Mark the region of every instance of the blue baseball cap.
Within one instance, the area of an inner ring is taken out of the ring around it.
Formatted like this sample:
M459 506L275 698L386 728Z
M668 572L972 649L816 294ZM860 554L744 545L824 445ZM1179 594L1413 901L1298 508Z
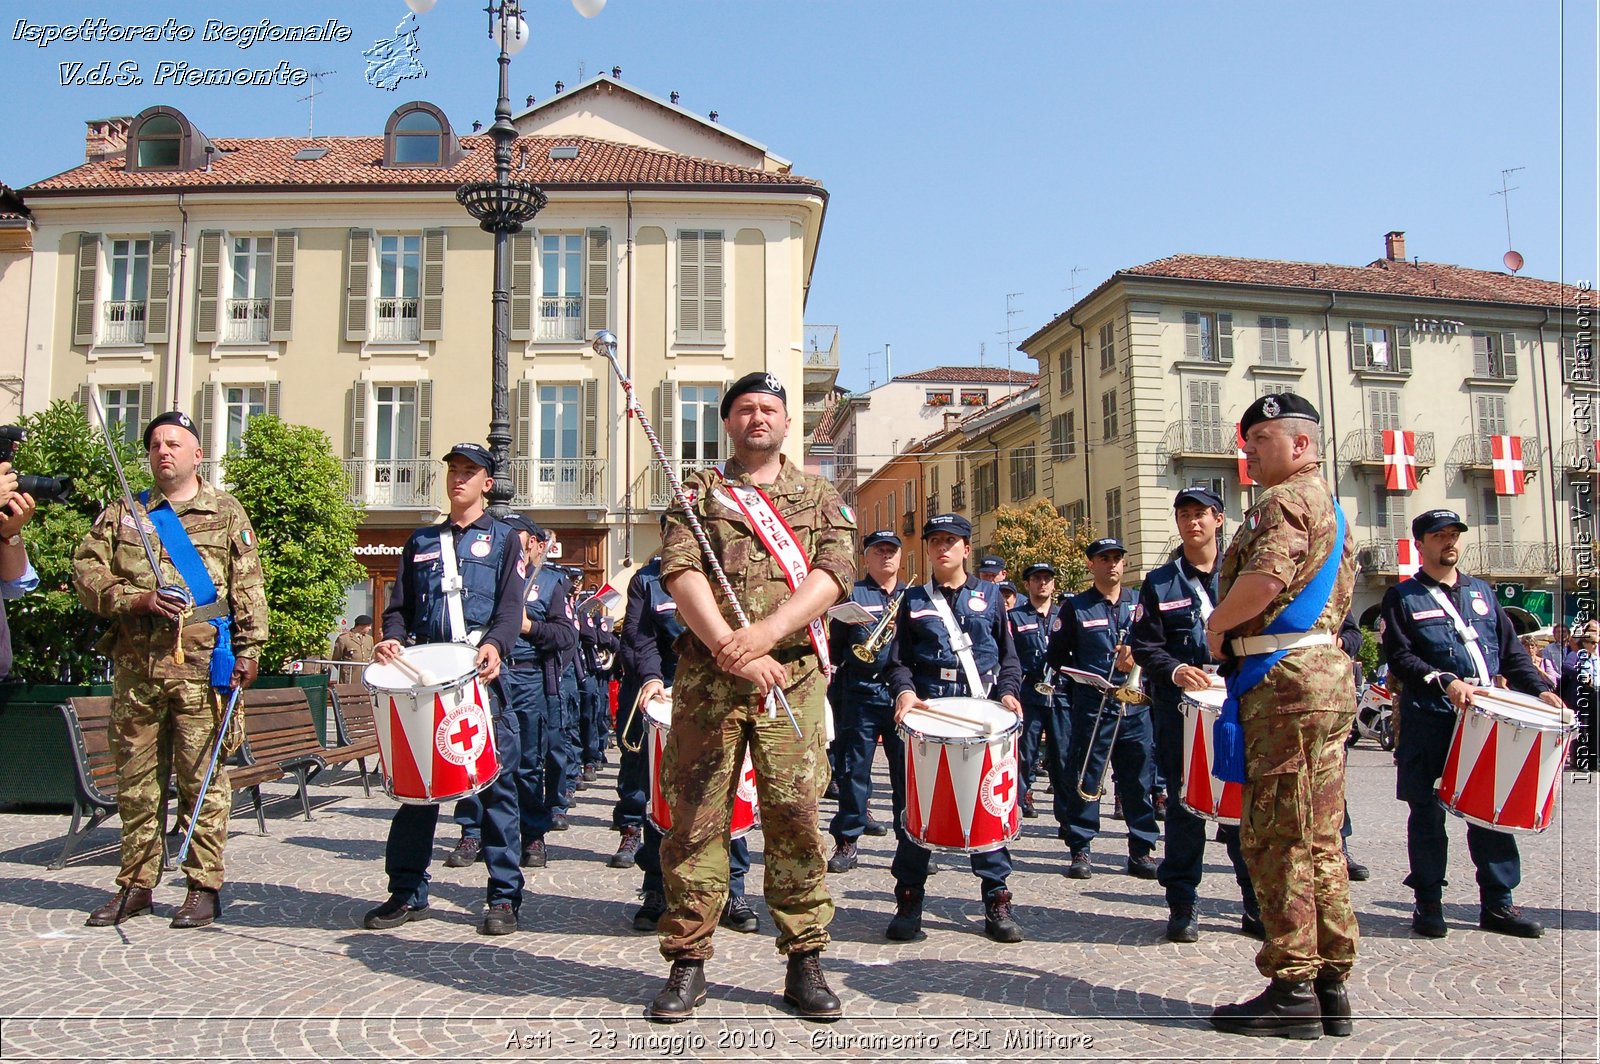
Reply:
M1106 537L1090 542L1085 549L1085 557L1091 559L1101 554L1114 551L1126 554L1126 547L1116 537Z
M997 573L1007 568L1004 559L994 555L989 555L982 558L978 565L978 572L983 573L988 572Z
M898 535L890 530L878 530L867 535L863 542L863 550L868 550L875 546L886 543L898 548L902 547L902 542Z
M1467 531L1469 527L1454 510L1447 509L1436 509L1425 512L1414 519L1411 526L1413 539L1419 540L1429 533L1452 527L1462 532Z
M1223 501L1215 492L1204 486L1194 485L1180 490L1175 497L1173 505L1174 510L1188 503L1194 503L1221 511L1225 509Z
M972 529L970 521L962 515L954 513L944 513L928 518L923 527L921 535L925 538L937 533L946 533L970 540Z
M1047 575L1053 578L1058 574L1055 568L1050 562L1035 562L1025 568L1022 575L1024 581L1028 580L1037 575Z
M447 462L451 457L460 456L488 471L493 477L495 469L494 459L490 451L485 447L477 443L463 442L455 445L444 455L443 460Z

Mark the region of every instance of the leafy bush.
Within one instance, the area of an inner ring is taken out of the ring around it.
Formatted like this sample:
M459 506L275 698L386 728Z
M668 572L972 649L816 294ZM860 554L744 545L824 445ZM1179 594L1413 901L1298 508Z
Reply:
M1029 508L1002 506L997 513L995 534L986 553L993 553L1006 560L1009 577L1022 593L1021 576L1026 566L1038 562L1049 562L1055 567L1057 592L1074 592L1087 586L1090 579L1083 552L1090 539L1087 529L1070 526L1047 501L1041 500Z

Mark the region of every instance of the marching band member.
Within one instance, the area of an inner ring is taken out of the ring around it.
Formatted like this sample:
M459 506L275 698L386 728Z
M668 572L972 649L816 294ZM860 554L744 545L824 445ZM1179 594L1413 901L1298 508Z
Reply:
M1023 585L1028 597L1008 612L1023 678L1020 694L1024 722L1018 748L1022 816L1035 819L1037 813L1032 788L1041 741L1045 747L1045 761L1056 799L1058 825L1064 830L1067 823L1061 812L1064 794L1073 784L1071 776L1064 775L1071 735L1071 692L1069 683L1054 681L1055 670L1047 664L1047 651L1051 632L1062 605L1055 602L1056 570L1049 562L1036 562L1023 569ZM1041 683L1055 688L1049 695L1039 691Z

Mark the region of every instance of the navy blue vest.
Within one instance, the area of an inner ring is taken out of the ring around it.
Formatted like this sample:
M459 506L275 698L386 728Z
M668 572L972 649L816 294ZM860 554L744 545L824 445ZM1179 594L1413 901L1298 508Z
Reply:
M1023 677L1023 685L1019 697L1024 705L1040 707L1047 705L1049 700L1034 689L1043 678L1052 623L1059 613L1060 607L1056 603L1048 606L1045 614L1039 614L1028 599L1024 598L1008 614ZM1066 694L1065 688L1058 685L1058 696Z
M524 611L531 622L540 623L551 619L551 606L566 594L567 585L566 578L550 566L541 566L529 583ZM543 662L545 655L544 650L530 642L528 634L523 634L517 639L513 653L517 662Z
M1180 560L1173 560L1150 572L1145 578L1145 586L1152 588L1157 599L1167 652L1181 663L1201 667L1213 663L1205 642L1201 604L1188 580L1184 576ZM1171 682L1171 676L1148 676L1153 700L1163 705L1178 706L1183 690ZM1214 606L1217 600L1217 573L1215 568L1203 585Z
M491 521L489 530L474 527L454 536L457 569L462 581L462 613L468 632L487 628L493 614L502 569L507 551L520 549L520 541L510 527L498 521ZM421 642L451 642L447 601L442 586L444 572L440 549L440 537L446 523L419 529L412 534L412 562L415 572L414 586L417 596L411 635Z
M1413 652L1433 669L1453 673L1470 680L1477 670L1452 620L1421 582L1409 577L1396 587ZM1463 620L1479 635L1478 644L1492 677L1500 672L1500 655L1497 607L1494 590L1484 581L1466 574L1458 574L1457 587L1442 589ZM1417 690L1406 688L1400 694L1401 703L1442 713L1455 713L1444 694L1430 686Z
M979 580L975 586L956 591L951 609L957 626L973 640L972 654L985 687L982 692L968 692L965 674L950 641L944 624L924 585L911 586L902 607L905 629L897 632L897 639L910 641L915 687L923 698L968 695L985 698L997 678L1000 650L994 634L994 613L1003 608L998 587L992 582Z
M866 643L876 623L870 624L839 624L841 638L837 641L835 661L841 668L843 688L846 695L854 704L865 702L886 706L892 702L883 674L888 662L892 644L892 639L879 651L873 663L863 663L851 650L854 644ZM892 594L884 592L874 580L869 578L855 582L848 600L858 603L880 621Z
M667 592L660 578L660 561L655 558L639 574L644 577L647 600L644 615L644 627L653 628L661 663L663 683L667 686L673 685L678 659L675 642L686 629L677 616L675 601Z
M1113 608L1093 586L1069 598L1062 611L1062 623L1077 625L1075 656L1072 667L1104 677L1111 671L1116 647L1131 626L1138 595L1132 588L1122 587L1117 605ZM1101 695L1088 685L1074 683L1073 691L1075 702L1098 705ZM1108 677L1113 684L1120 683L1127 675L1118 669ZM1147 708L1143 706L1129 706L1127 711L1131 714Z

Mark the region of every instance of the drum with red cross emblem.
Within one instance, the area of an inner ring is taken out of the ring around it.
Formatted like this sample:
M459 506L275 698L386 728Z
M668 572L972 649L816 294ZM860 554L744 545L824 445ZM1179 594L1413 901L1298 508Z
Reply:
M363 683L374 694L374 714L385 793L405 804L436 804L455 801L479 792L493 783L500 770L488 690L477 676L475 647L465 644L421 644L406 648L397 660L388 664L373 663L364 670Z
M928 712L915 707L907 712L898 727L904 742L906 794L905 827L907 835L916 843L932 851L972 854L1000 849L1020 836L1018 741L1022 724L1017 716L998 702L966 697L928 699Z

